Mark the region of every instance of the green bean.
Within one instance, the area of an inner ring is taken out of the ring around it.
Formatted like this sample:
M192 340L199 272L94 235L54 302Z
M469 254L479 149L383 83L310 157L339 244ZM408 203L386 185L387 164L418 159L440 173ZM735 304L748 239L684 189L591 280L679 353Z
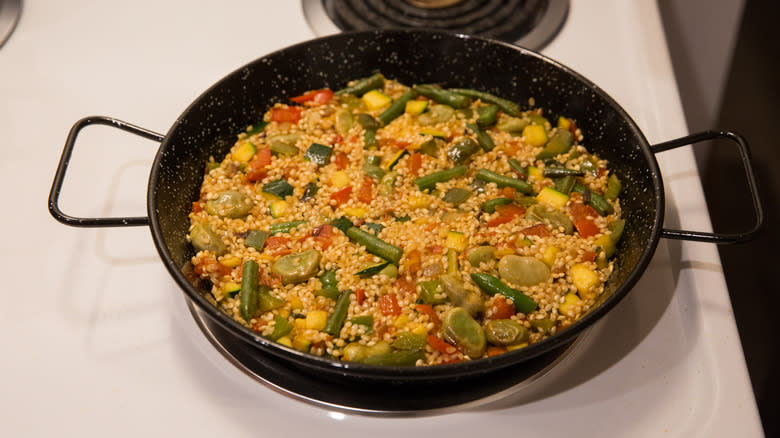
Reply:
M270 122L260 121L252 126L250 129L247 129L247 136L249 136L250 137L263 131L268 124Z
M607 187L605 190L604 197L608 200L612 200L616 199L619 195L622 189L622 185L618 177L614 173L609 176L607 183Z
M375 131L379 129L382 125L375 119L369 114L362 113L357 115L357 119L362 128L366 130L371 130Z
M582 194L584 199L586 199L588 193L590 198L587 203L601 216L606 216L613 213L614 210L612 206L605 198L598 194L591 191L581 184L575 184L571 191Z
M416 179L414 183L421 190L434 188L437 183L449 181L453 178L464 175L467 170L467 166L458 166L453 168L432 173Z
M376 132L373 130L366 130L364 133L364 149L378 149L378 143L375 136Z
M573 143L573 135L570 131L562 129L558 129L555 133L548 141L541 152L535 157L538 159L542 159L551 158L569 151Z
M328 318L325 325L324 332L334 336L337 336L341 329L345 321L350 304L350 296L353 292L349 289L342 291L338 297L335 304L333 313Z
M395 245L390 244L368 232L355 227L351 227L346 232L346 234L349 238L366 247L367 251L397 265L403 255L403 250Z
M500 187L513 187L519 192L526 194L533 194L533 186L526 182L521 180L496 173L483 168L478 171L475 178L488 182L496 183Z
M491 214L495 212L495 208L500 205L504 205L512 203L513 199L506 198L500 197L502 198L498 198L492 199L487 201L481 205L481 210L487 213Z
M479 114L477 120L477 125L484 128L484 127L491 126L497 122L497 119L499 107L494 104L488 104L490 105L483 106L478 109Z
M384 126L385 126L404 113L406 103L416 97L416 91L412 89L408 89L383 112L378 117L379 122Z
M544 177L555 178L559 178L567 176L584 176L584 172L579 170L572 169L564 167L545 167L543 173Z
M393 193L395 183L398 176L398 172L387 172L381 179L378 185L377 189L379 196L391 196Z
M511 169L517 173L526 177L528 173L528 169L522 166L522 164L516 159L512 158L508 160L508 163Z
M482 273L472 273L471 277L480 289L490 295L501 294L512 300L517 311L527 314L533 311L537 308L537 304L531 298L519 291L508 286L497 278L491 275Z
M520 106L512 101L484 92L471 89L455 88L451 88L449 91L459 94L477 99L479 99L484 102L488 102L497 105L505 113L516 118L520 113Z
M489 134L477 125L473 124L466 124L467 128L476 134L478 143L486 153L495 148L495 144Z
M369 164L374 166L378 166L381 162L381 157L377 155L368 155L366 158L366 164Z
M458 257L458 252L451 248L447 250L447 274L451 275L455 275L459 272Z
M380 72L373 75L356 81L351 85L335 92L336 95L347 94L352 94L357 96L361 96L371 90L381 88L384 86L384 77Z
M385 353L370 355L363 360L363 364L387 366L414 366L418 360L424 360L426 355L421 351L404 351L400 350L398 351L393 351Z
M319 296L323 296L335 300L339 296L338 283L336 276L336 272L333 270L328 270L323 273L319 278L321 285L321 289L315 291L315 295Z
M418 85L413 88L416 92L441 104L444 104L457 109L464 108L470 105L471 99L467 96L442 89L433 85L424 84L422 85Z
M242 281L240 295L240 312L243 319L248 322L253 318L258 307L258 287L259 265L253 260L249 260L244 263L242 273Z
M349 321L354 325L355 324L362 325L366 327L365 334L369 334L369 335L373 333L373 328L374 320L372 315L361 315L353 318Z
M442 198L442 200L456 206L463 203L471 197L472 193L470 190L455 187L448 190Z
M269 230L272 235L283 233L288 233L299 226L308 223L304 220L297 220L295 221L277 223L271 224Z
M467 161L470 157L480 149L480 146L475 141L470 138L464 138L448 149L447 154L450 159L456 164L462 164Z

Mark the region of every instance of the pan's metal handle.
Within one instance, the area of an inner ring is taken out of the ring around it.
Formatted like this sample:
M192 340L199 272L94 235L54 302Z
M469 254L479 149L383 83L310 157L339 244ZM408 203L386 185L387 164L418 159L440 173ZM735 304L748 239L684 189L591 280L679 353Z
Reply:
M80 227L140 226L149 224L149 217L121 217L99 218L84 218L71 216L63 213L58 204L63 182L77 136L81 130L87 126L95 124L111 126L160 143L164 137L159 134L125 122L104 116L90 116L77 121L71 129L67 138L55 176L50 193L48 203L49 210L53 217L65 225Z
M698 232L694 231L663 229L661 234L664 238L688 240L724 244L741 243L753 239L763 227L765 219L761 200L759 194L757 182L751 162L747 141L739 134L729 131L706 131L651 146L652 153L657 153L687 145L691 145L699 142L721 138L729 140L737 146L746 175L749 189L752 199L755 215L755 224L748 232L731 234Z

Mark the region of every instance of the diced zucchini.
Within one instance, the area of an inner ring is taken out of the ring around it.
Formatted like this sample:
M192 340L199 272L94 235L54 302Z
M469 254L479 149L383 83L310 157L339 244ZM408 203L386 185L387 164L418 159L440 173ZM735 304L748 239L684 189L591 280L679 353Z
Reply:
M256 149L253 143L249 141L245 141L240 144L232 154L233 159L237 161L245 163L251 160L251 158L256 154Z
M376 275L389 265L391 264L385 261L380 263L368 265L359 271L354 274L363 278L367 278Z
M576 294L570 293L564 297L564 302L559 305L559 312L564 315L571 317L573 317L577 314L581 307L582 301Z
M389 171L391 170L397 165L401 158L409 154L408 150L404 149L402 149L394 155L392 159L385 165L385 170Z
M292 340L287 336L283 336L278 339L277 340L276 342L280 344L291 348L293 347L292 342Z
M383 275L387 277L392 279L397 278L398 274L398 270L396 266L392 264L388 264L387 266L380 271L377 275Z
M557 127L562 129L569 130L571 126L571 121L567 118L560 116L557 123Z
M544 176L543 175L543 171L540 169L534 166L529 166L527 169L528 172L527 179L528 182L535 182L543 180Z
M367 214L367 210L365 208L359 207L347 207L342 211L348 216L350 216L359 218L363 218Z
M287 156L294 156L299 152L298 148L285 142L277 140L272 142L269 148L272 152L278 155Z
M242 263L242 259L240 257L234 256L226 256L226 257L221 258L220 263L231 268L233 268L238 266Z
M293 194L294 189L292 185L282 178L265 184L262 189L263 192L272 194L282 199Z
M321 310L312 310L307 313L305 320L306 322L306 328L308 329L321 330L325 328L326 323L328 315L327 311Z
M525 140L525 143L535 147L542 146L547 143L548 137L545 129L543 125L532 124L525 127L522 134Z
M458 252L463 252L466 248L468 244L468 240L464 233L458 231L450 230L447 234L446 242L445 246L449 249L452 249Z
M527 114L526 117L530 120L531 124L535 125L544 126L550 122L543 116L535 114Z
M563 208L568 202L569 196L549 187L544 187L539 193L536 197L536 200L541 203L548 205L557 209Z
M282 216L287 212L289 208L289 204L285 201L281 200L273 201L269 204L269 209L270 213L274 218L278 218Z
M572 282L576 288L580 296L585 299L593 298L596 296L598 287L601 283L599 276L590 266L584 263L578 263L570 268L569 273Z
M234 282L230 281L225 283L222 287L222 297L234 297L241 289L241 285Z
M370 110L375 110L383 108L389 106L392 102L392 98L381 92L377 90L371 90L363 95L361 99L366 106Z
M551 246L545 249L542 255L542 260L548 267L552 267L555 261L557 255L560 251L559 247Z
M436 129L430 128L426 128L419 131L420 136L421 135L429 135L433 137L441 139L446 140L447 136L443 131Z
M333 186L339 189L343 188L347 186L352 182L350 178L345 171L335 171L331 177L330 181Z
M604 234L595 241L594 243L599 250L604 253L606 259L610 259L614 254L616 250L616 246L612 239L611 235Z
M308 352L311 346L312 341L302 335L298 335L294 337L292 343L292 347L297 350L304 352Z
M411 100L406 102L405 109L406 114L414 115L418 115L424 112L428 105L428 101L424 100Z
M314 163L320 166L327 164L330 155L332 151L331 147L317 143L312 143L305 153L304 158L309 161Z

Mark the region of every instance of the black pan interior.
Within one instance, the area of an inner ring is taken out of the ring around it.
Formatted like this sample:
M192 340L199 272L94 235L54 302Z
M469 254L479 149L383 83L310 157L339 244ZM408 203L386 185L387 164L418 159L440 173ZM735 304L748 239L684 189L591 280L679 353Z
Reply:
M632 287L647 265L658 241L663 213L663 191L656 162L643 135L625 111L599 88L575 72L536 53L494 41L445 33L398 30L346 33L302 43L262 57L231 73L201 95L174 123L160 147L149 180L148 211L155 243L169 271L192 300L231 332L261 349L292 361L299 366L311 367L340 376L375 379L435 379L478 374L528 360L573 339L579 332L606 312ZM585 136L584 145L607 160L623 182L622 209L628 225L618 249L616 270L606 286L605 302L576 324L558 334L530 347L491 358L448 366L397 369L346 364L302 354L266 341L223 315L182 275L182 268L194 253L185 238L189 223L187 216L193 200L197 200L205 164L209 157L221 158L234 142L237 134L260 119L272 104L311 89L326 87L337 89L353 79L367 76L376 71L406 84L437 83L447 87L475 88L514 100L527 108L530 97L554 121L559 114L573 118Z

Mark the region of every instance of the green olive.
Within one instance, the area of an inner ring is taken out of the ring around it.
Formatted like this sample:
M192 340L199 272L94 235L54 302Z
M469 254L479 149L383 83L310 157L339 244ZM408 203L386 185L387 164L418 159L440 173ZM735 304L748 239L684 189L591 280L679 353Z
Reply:
M281 277L284 284L293 284L302 282L307 280L315 275L319 269L321 255L319 251L315 250L309 250L296 254L289 254L278 259L271 265L271 271Z
M514 345L529 341L529 331L525 326L514 320L510 319L502 319L498 320L492 320L487 323L484 329L486 336L488 342L495 345Z
M217 255L222 255L227 252L227 247L220 237L214 232L209 224L205 222L200 222L195 224L190 232L190 237L193 247L198 251L209 251L213 252Z
M486 352L486 340L485 333L479 324L471 316L467 310L461 307L456 307L449 310L444 316L442 320L442 332L445 339L458 346L460 350L471 358L475 359L480 357Z
M481 314L484 310L484 304L480 293L475 291L471 291L465 288L460 280L453 276L445 273L438 278L441 282L441 287L452 303L456 306L464 308L470 315L475 316Z
M506 255L498 262L498 270L501 278L517 286L532 286L548 279L550 275L550 269L545 263L533 257L513 255Z
M252 208L253 204L250 200L247 195L236 191L226 191L219 194L217 198L206 202L205 209L209 214L221 217L234 218L241 218L246 216Z

